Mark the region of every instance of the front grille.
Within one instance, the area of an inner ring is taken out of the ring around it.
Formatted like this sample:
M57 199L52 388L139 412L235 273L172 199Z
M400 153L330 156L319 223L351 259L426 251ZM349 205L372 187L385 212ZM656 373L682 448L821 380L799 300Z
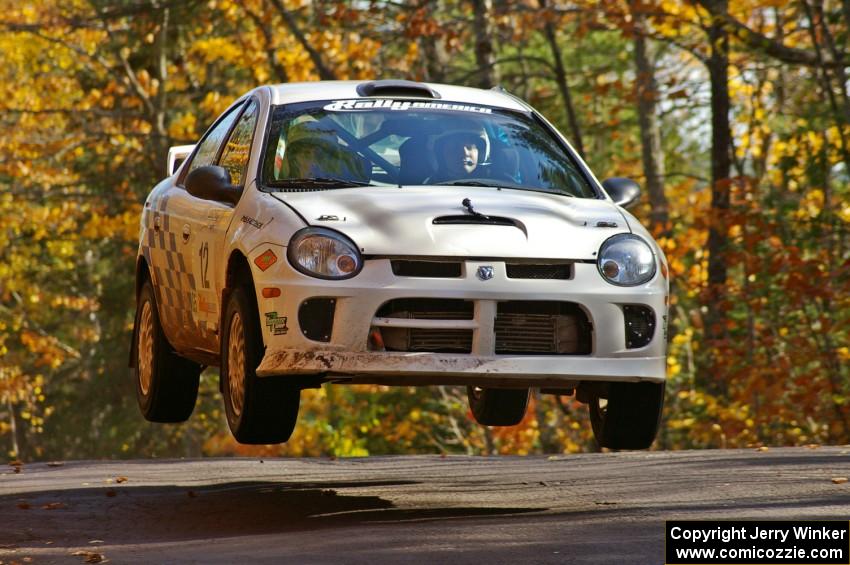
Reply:
M465 300L455 299L416 298L412 299L394 299L383 304L376 313L378 317L401 318L426 319L471 320L473 316L473 303Z
M460 278L462 271L460 262L425 261L421 260L392 260L391 264L394 275L402 277L450 278Z
M551 279L566 280L572 278L572 265L567 263L553 264L535 264L513 263L506 263L506 269L507 277L514 279Z
M499 354L520 355L585 355L590 353L592 345L591 328L586 315L576 304L563 302L521 301L499 303L495 325L496 343L495 352Z
M461 329L399 328L384 328L380 331L384 347L389 351L429 352L442 353L471 353L473 330ZM396 299L385 303L377 312L377 317L432 320L471 320L473 316L473 304L469 301L450 299Z
M398 351L452 353L471 353L473 332L468 330L424 329L416 328L407 331L407 341L397 343ZM399 329L389 331L385 328L383 334L384 341L388 350L393 350L390 346L390 341L393 337L393 332L398 332L399 338L403 339L403 331Z

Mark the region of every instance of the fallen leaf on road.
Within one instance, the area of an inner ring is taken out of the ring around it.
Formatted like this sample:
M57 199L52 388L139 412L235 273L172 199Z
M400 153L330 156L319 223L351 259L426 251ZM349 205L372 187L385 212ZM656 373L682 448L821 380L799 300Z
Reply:
M30 509L31 507L29 503L23 502L21 502L17 504L17 507L20 509Z
M84 557L86 563L98 563L105 562L105 556L102 554L94 552L81 550L72 553L71 555Z
M835 477L830 480L834 484L843 484L848 482L848 478L846 477Z
M111 490L107 490L106 493L105 493L107 497L113 497L117 496L117 494L115 490Z
M115 482L120 484L128 481L128 478L123 476L120 476L115 479Z
M64 503L60 502L51 502L53 503L48 503L42 506L42 509L51 510L65 508L66 506Z

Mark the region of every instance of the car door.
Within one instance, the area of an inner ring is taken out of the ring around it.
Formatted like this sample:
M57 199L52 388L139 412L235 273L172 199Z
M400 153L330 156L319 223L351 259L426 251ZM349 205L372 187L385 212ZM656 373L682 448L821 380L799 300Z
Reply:
M161 234L158 240L164 250L154 267L159 293L159 308L161 322L166 335L177 352L217 352L219 315L217 294L221 291L216 288L213 262L222 249L224 236L232 215L232 204L196 198L186 191L184 185L186 176L192 171L202 166L216 164L230 133L246 106L245 102L232 107L221 116L200 142L174 187L164 194L157 206Z
M224 273L227 261L226 236L232 220L234 208L233 204L198 199L186 193L202 213L191 217L195 222L190 222L191 235L194 239L195 256L192 263L192 270L198 289L195 294L192 311L196 323L213 331L204 334L203 349L217 353L219 349L218 327L220 322L220 304L225 280ZM232 186L244 188L248 163L259 111L259 103L252 98L246 104L223 146L215 163L229 172Z

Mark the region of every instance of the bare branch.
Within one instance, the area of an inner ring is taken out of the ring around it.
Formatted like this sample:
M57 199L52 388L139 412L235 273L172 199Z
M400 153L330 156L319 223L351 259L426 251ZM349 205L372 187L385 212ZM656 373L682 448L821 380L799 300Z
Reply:
M269 0L284 20L287 26L308 54L322 80L334 80L337 78L335 73L325 64L320 53L314 48L298 26L298 24L292 14L286 9L281 0Z
M846 67L850 63L842 56L836 60L831 57L824 57L821 62L816 53L807 50L790 47L775 39L769 37L750 28L730 15L717 10L715 3L708 0L698 0L699 5L706 9L712 16L721 18L727 25L727 31L748 46L767 55L786 63L808 66Z

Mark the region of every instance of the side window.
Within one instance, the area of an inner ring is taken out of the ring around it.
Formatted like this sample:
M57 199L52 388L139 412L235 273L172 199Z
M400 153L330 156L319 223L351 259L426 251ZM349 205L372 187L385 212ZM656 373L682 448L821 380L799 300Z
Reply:
M217 154L223 140L237 116L239 115L239 107L236 107L220 121L199 146L189 167L187 173L202 166L211 165Z
M224 148L219 164L230 173L232 185L241 186L244 182L243 176L250 154L252 140L258 112L258 105L255 101L251 101L234 128Z

